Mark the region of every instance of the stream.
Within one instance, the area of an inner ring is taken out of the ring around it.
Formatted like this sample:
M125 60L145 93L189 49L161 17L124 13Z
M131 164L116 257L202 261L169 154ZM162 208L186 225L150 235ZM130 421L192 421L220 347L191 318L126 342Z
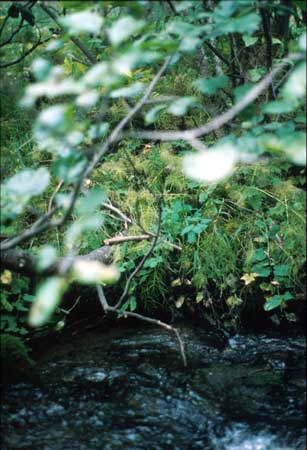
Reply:
M117 450L121 449L142 450L302 450L306 449L305 414L306 385L305 360L306 341L304 337L288 337L264 334L241 334L227 339L220 334L195 325L179 325L179 330L186 347L188 367L183 367L176 339L164 330L156 327L124 325L110 331L93 330L47 343L38 361L42 381L39 385L28 382L13 384L6 389L2 403L2 450Z

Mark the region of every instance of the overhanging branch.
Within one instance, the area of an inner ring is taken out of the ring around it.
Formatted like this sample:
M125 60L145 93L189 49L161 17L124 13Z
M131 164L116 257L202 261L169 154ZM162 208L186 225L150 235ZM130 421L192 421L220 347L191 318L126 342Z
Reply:
M292 63L302 60L304 55L300 53L295 53L282 60L278 65L250 90L243 98L227 111L216 117L206 124L200 127L182 131L139 131L127 133L125 137L136 137L151 140L164 140L162 141L179 140L192 141L192 140L205 135L220 128L232 120L242 111L259 97L271 84L273 79L287 66ZM121 138L124 137L122 134Z
M42 275L52 275L61 273L63 266L67 269L77 260L86 260L97 261L108 265L111 261L111 253L112 251L110 246L104 246L85 255L60 257L51 265L43 271L38 271L38 258L36 255L21 249L12 249L1 252L1 269L5 268L10 270L27 276Z

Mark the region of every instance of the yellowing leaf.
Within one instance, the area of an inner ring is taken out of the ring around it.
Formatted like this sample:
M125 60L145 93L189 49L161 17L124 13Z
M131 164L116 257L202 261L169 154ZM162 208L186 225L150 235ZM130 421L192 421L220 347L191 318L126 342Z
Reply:
M75 62L75 64L81 74L82 74L86 71L87 67L84 65L78 62Z
M72 61L67 58L65 58L64 61L64 71L66 75L70 75L72 72Z
M176 300L175 305L178 309L181 308L185 300L185 298L183 295L181 296Z
M242 299L234 295L235 296L231 296L226 299L226 304L231 308L241 305L243 303Z
M7 285L11 284L12 280L12 273L8 270L4 270L4 271L1 276L0 279L2 284L7 284Z
M171 287L177 287L182 285L182 282L180 278L178 278L174 280L171 282Z
M204 299L203 294L199 292L196 297L196 303L199 303Z
M243 275L240 279L243 281L244 281L245 285L248 285L254 282L257 277L259 276L258 273L253 272L251 273L247 273Z

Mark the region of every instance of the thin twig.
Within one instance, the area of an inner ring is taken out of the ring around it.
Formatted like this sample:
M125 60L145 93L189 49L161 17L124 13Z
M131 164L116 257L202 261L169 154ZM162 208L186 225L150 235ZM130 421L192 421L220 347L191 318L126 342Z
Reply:
M107 245L115 245L120 244L124 242L133 241L137 241L148 240L152 237L150 236L145 234L143 235L136 235L122 236L118 236L110 238L104 240L104 244Z
M64 183L64 182L62 179L58 184L55 190L50 198L47 210L48 214L51 211L53 203L55 196L59 191L63 185Z
M144 232L144 236L146 236L155 237L157 235L154 233L144 229L141 225L135 222L124 214L122 211L112 205L108 203L103 203L102 206L115 212L120 216L125 223L135 224L141 228ZM180 251L182 251L181 247L168 241L164 239L161 239L161 243L162 242L171 247Z
M174 333L177 340L178 340L180 352L183 362L184 367L188 366L187 365L187 360L184 347L184 344L179 333L177 329L170 325L157 319L155 319L136 313L128 311L123 311L119 309L115 306L115 307L110 306L107 301L102 287L103 286L97 285L97 291L99 300L105 313L111 312L121 315L119 316L130 317L143 321L159 326L169 331Z
M9 44L13 39L16 34L20 31L23 25L25 19L21 18L20 22L17 28L15 29L7 40L1 43L0 44L0 48L4 46Z
M161 223L161 217L162 213L161 200L158 204L159 211L157 229L156 236L155 236L149 249L145 255L143 257L137 266L128 278L123 292L120 298L117 303L116 302L115 308L119 308L121 305L129 290L130 285L132 280L136 275L142 268L149 257L153 251L157 243L160 231Z
M111 204L109 203L102 203L102 206L105 208L110 210L114 212L121 217L124 221L129 223L132 224L132 220L128 217L120 210Z

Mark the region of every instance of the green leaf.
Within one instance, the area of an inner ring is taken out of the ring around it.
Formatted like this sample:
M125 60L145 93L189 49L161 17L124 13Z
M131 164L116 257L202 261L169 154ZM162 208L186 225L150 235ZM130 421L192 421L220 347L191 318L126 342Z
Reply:
M202 27L196 26L190 23L181 21L182 20L175 20L171 22L170 22L168 26L166 31L169 33L174 34L183 38L187 36L195 37L199 35L202 31Z
M266 71L265 68L261 67L257 67L259 68L256 68L248 70L248 73L249 77L252 82L256 82L260 80L262 78Z
M88 90L83 93L76 98L75 103L78 106L84 108L91 108L96 105L100 97L100 93L94 90Z
M284 100L282 101L276 101L270 102L264 105L263 105L262 109L264 113L271 114L282 114L289 113L295 110L296 106L294 103L289 101Z
M274 268L274 275L278 277L287 277L289 273L289 265L276 265Z
M127 17L122 17L112 24L111 28L107 32L109 38L112 44L116 46L120 44L127 39L132 35L140 31L144 27L145 23L143 20L137 20L130 16L125 16Z
M92 214L92 215L84 217L72 223L69 227L66 232L65 239L65 244L68 248L72 248L75 243L80 240L84 232L96 229L103 224L103 219L101 215L96 214Z
M163 262L163 258L160 256L156 257L154 257L150 258L145 261L144 268L154 268L162 262Z
M184 0L180 0L182 1L176 1L174 2L174 6L177 12L181 12L186 10L192 7L194 2L192 1Z
M291 161L298 165L305 166L306 164L306 136L305 132L296 132L284 137L282 141L283 149Z
M194 97L183 97L179 99L178 99L171 103L167 110L170 113L174 115L179 116L186 114L187 111L189 107L193 106L196 102L196 98Z
M280 295L275 295L267 299L266 304L265 302L264 309L267 311L269 311L277 307L282 305L286 301L291 300L294 298L292 294L288 291Z
M41 248L38 254L38 258L37 267L39 271L43 271L53 264L56 261L57 257L57 251L55 247L50 245L48 245Z
M190 231L188 234L188 238L187 239L189 244L194 244L196 241L196 233L195 235L194 231Z
M264 305L264 309L265 311L269 311L274 309L278 307L283 303L283 299L282 296L278 295L274 295L274 296L268 298L266 301Z
M208 197L208 193L206 192L201 192L199 196L199 202L201 203L205 203L207 201Z
M67 129L67 109L65 105L55 105L43 110L39 115L37 119L37 127L42 130L59 131L61 130L66 131Z
M43 326L45 324L49 321L51 316L60 302L64 293L68 286L66 279L62 277L58 276L54 276L49 278L40 285L35 296L35 300L31 308L28 321L30 326L35 327Z
M136 297L135 296L131 296L133 297L130 297L129 302L129 306L131 311L134 311L137 307Z
M235 103L237 103L253 88L253 84L251 83L246 83L248 84L241 85L235 88L234 91ZM239 115L239 117L243 120L252 120L255 116L255 104L251 104L245 108Z
M68 183L72 183L76 182L81 174L84 170L86 166L87 162L85 158L79 153L73 150L65 151L65 156L57 155L56 159L53 164L53 170L56 176L61 180Z
M138 95L143 92L145 88L145 84L140 82L137 82L127 87L125 87L112 91L110 95L111 98L128 97L133 97Z
M283 295L283 297L285 301L292 300L294 297L291 293L287 291L287 293L286 291Z
M262 261L268 258L264 250L262 248L260 249L256 249L253 253L252 261Z
M249 47L253 45L258 41L258 37L254 36L251 36L247 34L248 35L243 35L243 37L242 37L244 42L247 48L248 47Z
M217 5L214 11L214 15L218 17L225 18L230 18L237 10L238 6L237 1L231 0L228 1L222 0Z
M223 23L223 34L228 33L245 33L252 34L257 30L260 23L260 18L258 14L254 13L250 13L240 17L231 18Z
M103 123L95 125L92 125L89 130L89 138L93 140L101 137L105 136L108 130L109 130L110 124L106 122L103 122Z
M76 209L77 213L81 216L85 216L85 217L90 215L99 209L104 201L106 200L106 193L99 187L94 187L92 190L87 193L84 197L79 200Z
M293 110L297 105L297 101L305 102L306 90L306 62L302 62L296 67L290 75L284 86L282 90L282 94L285 99L289 100L289 104L293 103Z
M271 273L271 269L264 266L265 265L258 264L256 264L252 266L251 271L256 273L261 277L268 277Z
M61 24L68 30L69 35L76 35L83 32L97 34L100 32L101 27L103 23L103 18L99 14L89 11L83 11L81 12L77 12L70 14L65 17L60 19Z
M23 197L28 197L28 198L39 195L45 190L48 185L50 180L50 176L48 170L44 167L35 170L31 169L27 169L23 171L18 173L5 182L5 189L8 194Z
M145 117L145 123L148 124L154 123L156 119L158 113L162 110L166 108L166 105L164 104L160 104L162 105L157 105L149 110L146 114Z
M129 298L120 308L121 311L126 311L128 309L130 302Z
M36 58L32 64L32 70L34 75L38 81L42 81L46 79L48 76L52 67L50 63L46 59L42 58Z
M193 85L199 90L203 93L206 94L210 95L215 94L217 90L223 87L225 87L228 81L228 77L224 75L220 75L220 76L208 78L201 78L193 82Z
M181 40L179 48L179 51L186 52L194 52L197 46L199 46L202 42L202 40L200 38L192 36L186 36Z
M306 51L306 43L307 37L306 32L302 34L299 39L299 46L300 50L305 51ZM304 2L305 7L305 11L307 11L307 4L305 3Z

